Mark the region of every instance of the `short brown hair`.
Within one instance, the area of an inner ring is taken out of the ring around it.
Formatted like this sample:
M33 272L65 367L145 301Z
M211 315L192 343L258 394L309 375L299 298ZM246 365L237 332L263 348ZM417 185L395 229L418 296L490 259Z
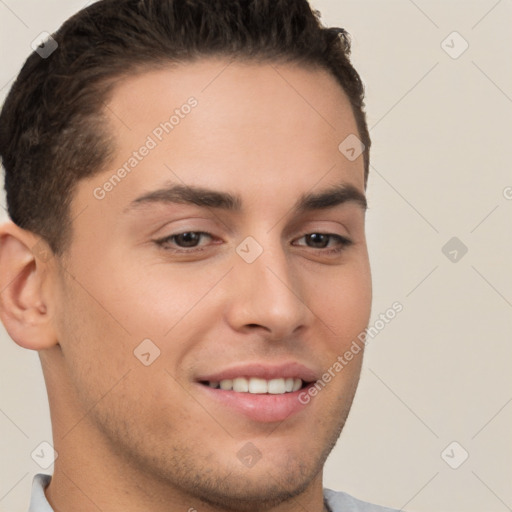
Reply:
M326 69L336 78L350 100L364 150L365 186L368 178L370 140L364 109L364 88L360 78L350 61L350 41L345 29L324 27L320 21L320 13L311 9L307 0L100 0L69 18L52 37L59 46L47 59L34 52L28 57L5 101L0 116L0 153L5 171L5 186L9 216L16 224L39 235L46 240L55 254L62 253L70 239L70 204L77 181L100 172L114 154L114 141L106 126L104 106L117 80L127 75L157 67L168 62L187 62L210 56L223 56L243 60L290 62Z

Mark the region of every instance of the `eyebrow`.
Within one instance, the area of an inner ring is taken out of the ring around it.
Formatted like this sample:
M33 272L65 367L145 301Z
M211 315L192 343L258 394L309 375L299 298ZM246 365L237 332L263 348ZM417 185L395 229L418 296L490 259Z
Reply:
M177 184L149 192L137 198L130 203L125 211L130 211L152 203L163 203L192 204L200 207L211 208L235 212L241 211L243 202L239 195L197 186ZM368 208L365 195L352 184L340 184L317 193L305 193L298 199L292 209L297 214L305 213L310 211L326 209L347 203L355 203L364 211Z

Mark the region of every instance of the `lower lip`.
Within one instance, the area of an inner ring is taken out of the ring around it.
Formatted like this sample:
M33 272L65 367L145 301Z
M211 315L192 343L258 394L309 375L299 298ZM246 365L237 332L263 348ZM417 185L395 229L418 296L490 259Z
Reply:
M299 400L299 396L308 391L308 387L313 385L313 384L294 392L279 394L256 394L231 391L213 388L202 384L197 384L210 399L238 412L255 421L268 423L283 421L305 409L308 403L304 404Z

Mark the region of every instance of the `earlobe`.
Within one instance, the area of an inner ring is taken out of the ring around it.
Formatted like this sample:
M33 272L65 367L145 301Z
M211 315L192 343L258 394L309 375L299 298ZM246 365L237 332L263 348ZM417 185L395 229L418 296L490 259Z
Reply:
M34 234L19 227L11 222L0 225L0 318L10 336L19 345L30 350L40 350L48 348L57 343L55 333L50 316L50 306L44 293L44 288L48 272L48 266L44 259L37 257L38 252L45 251L51 252L50 248L43 248L44 242Z

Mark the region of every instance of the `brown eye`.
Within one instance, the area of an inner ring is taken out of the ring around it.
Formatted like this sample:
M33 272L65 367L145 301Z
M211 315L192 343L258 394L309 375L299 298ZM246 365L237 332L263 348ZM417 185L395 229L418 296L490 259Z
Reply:
M353 244L351 240L345 237L336 234L322 233L310 233L303 236L300 240L304 239L307 244L297 244L301 246L306 246L315 249L325 249L332 245L336 246L331 251L338 252L349 246ZM334 243L330 242L334 241Z
M328 235L321 233L313 233L305 236L306 242L311 242L312 246L316 248L325 248L328 244L330 240L330 235Z
M155 241L157 244L168 250L191 249L200 248L200 243L203 238L213 238L210 234L203 232L186 231L188 232L177 233Z
M202 234L198 232L186 232L173 236L175 242L178 246L183 247L196 247L199 242L201 238Z

